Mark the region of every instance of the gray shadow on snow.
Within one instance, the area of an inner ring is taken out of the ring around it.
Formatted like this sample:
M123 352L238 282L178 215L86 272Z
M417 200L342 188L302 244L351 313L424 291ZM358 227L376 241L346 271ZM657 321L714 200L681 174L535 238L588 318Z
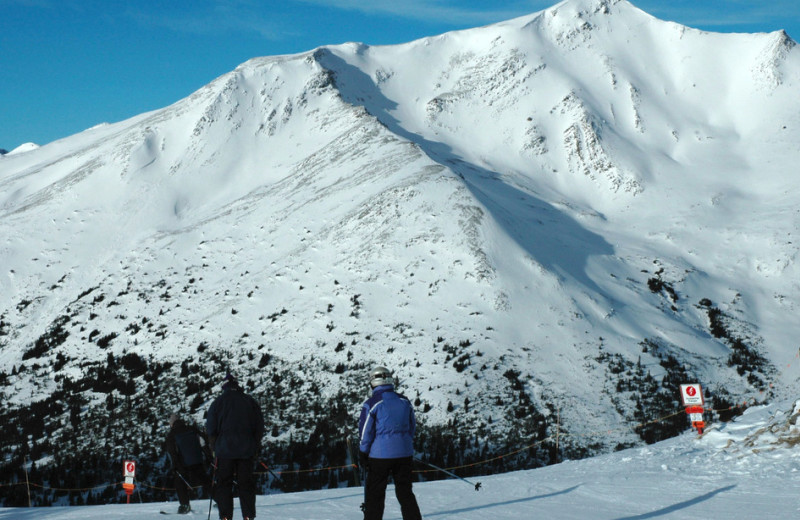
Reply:
M541 495L534 496L498 502L488 503L482 505L457 509L432 513L425 513L423 517L428 518L445 515L453 515L480 510L517 504L530 501L543 499L570 493L581 486L577 485L563 490Z
M633 516L622 517L616 520L643 520L655 518L682 510L711 499L718 494L731 490L737 487L737 485L731 485L710 492L692 499L669 506L663 508L656 511Z
M267 507L274 508L291 507L321 502L328 502L337 500L348 499L356 497L362 497L363 499L364 493L356 493L334 497L323 497L325 498L307 500L290 502L284 502L275 504L271 504Z
M473 196L491 213L497 223L539 264L562 279L572 278L598 294L603 293L586 272L587 259L591 256L613 255L613 247L601 236L588 230L567 214L531 193L504 182L500 174L463 160L446 144L429 140L404 128L390 113L398 104L386 98L370 77L329 50L323 48L316 51L315 57L322 67L335 72L335 81L342 99L351 105L364 107L370 115L377 118L389 131L415 144L432 160L450 169L460 177Z

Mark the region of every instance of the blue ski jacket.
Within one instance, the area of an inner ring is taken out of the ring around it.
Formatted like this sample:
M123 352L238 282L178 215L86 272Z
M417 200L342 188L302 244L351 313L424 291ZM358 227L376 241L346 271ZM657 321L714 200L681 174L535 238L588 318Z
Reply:
M363 404L359 422L360 450L371 458L386 459L409 457L413 456L413 439L416 427L416 423L414 411L410 401L401 394L395 392L393 385L382 385L374 388L372 397Z

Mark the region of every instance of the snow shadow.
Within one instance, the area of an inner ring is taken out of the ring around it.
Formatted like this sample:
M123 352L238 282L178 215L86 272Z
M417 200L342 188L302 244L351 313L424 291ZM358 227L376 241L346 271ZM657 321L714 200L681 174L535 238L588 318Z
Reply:
M677 512L708 500L721 493L732 490L738 486L736 485L731 485L710 492L692 499L669 506L663 508L658 510L633 516L622 517L616 520L643 520L655 518ZM687 519L691 516L687 512Z
M613 247L601 236L588 230L566 213L543 200L504 181L501 174L463 160L446 144L430 140L404 128L390 112L397 107L397 103L385 97L370 76L327 49L321 47L314 55L318 63L335 74L335 82L342 99L353 106L361 106L394 134L415 144L432 160L448 168L460 177L471 193L510 237L514 240L539 264L562 279L573 279L599 294L603 293L585 272L588 257L613 255Z
M429 518L446 515L456 515L479 510L506 506L543 499L553 497L570 493L580 487L580 484L566 489L546 494L509 500L498 502L489 503L477 506L467 507L451 510L424 514L424 518ZM424 503L421 507L424 507Z
M350 494L334 497L325 497L317 499L289 502L284 502L277 504L272 504L268 507L273 508L294 507L300 505L306 505L314 503L323 502L328 502L359 497L363 498L364 494L362 492L358 493Z

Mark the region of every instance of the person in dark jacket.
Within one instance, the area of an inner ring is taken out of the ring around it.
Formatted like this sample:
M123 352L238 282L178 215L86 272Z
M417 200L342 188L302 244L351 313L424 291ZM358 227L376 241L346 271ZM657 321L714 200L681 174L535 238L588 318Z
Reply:
M365 488L365 520L382 520L384 510L385 494L389 476L394 480L396 496L400 504L403 520L421 520L421 514L412 487L413 439L416 427L414 410L409 400L399 393L395 392L391 373L386 367L377 367L370 373L370 385L373 389L372 397L363 404L359 422L360 450L359 456L360 464L367 470Z
M229 520L233 518L233 484L235 479L238 485L240 506L245 520L256 518L254 466L264 432L264 423L262 411L255 399L245 393L232 375L228 374L223 385L223 393L214 400L208 411L206 422L206 431L209 436L217 462L217 482L215 496L219 509L220 519Z
M190 512L190 488L194 485L201 485L205 494L211 490L211 482L206 470L204 455L209 461L211 458L207 438L196 426L189 424L180 418L176 414L172 414L169 419L170 429L166 437L165 446L171 461L175 487L179 501L178 514L186 514Z

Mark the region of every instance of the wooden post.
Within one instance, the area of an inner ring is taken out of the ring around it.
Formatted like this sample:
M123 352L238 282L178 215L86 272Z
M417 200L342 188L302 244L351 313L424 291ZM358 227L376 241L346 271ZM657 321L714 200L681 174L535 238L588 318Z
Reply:
M559 440L560 432L560 405L557 409L557 418L556 441L556 449L555 462L558 463L559 457L559 444L560 438Z
M31 506L31 502L30 487L27 468L26 465L28 459L27 455L26 455L23 461L23 467L25 475L25 479L27 492L28 505L29 509Z
M359 470L355 469L355 465L358 464L358 459L353 448L350 436L348 435L346 442L353 469L354 478L356 486L361 486L361 482ZM363 469L362 467L358 469Z

